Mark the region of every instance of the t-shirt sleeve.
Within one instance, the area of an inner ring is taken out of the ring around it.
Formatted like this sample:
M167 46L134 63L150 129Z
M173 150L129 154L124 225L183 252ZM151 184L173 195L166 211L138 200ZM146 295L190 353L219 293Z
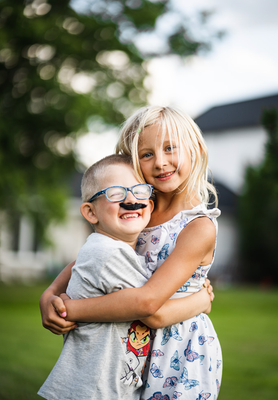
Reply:
M72 268L72 275L67 290L67 294L72 298L79 298L94 297L106 294L125 288L139 287L143 285L147 282L147 278L145 269L133 249L129 248L119 247L120 248L115 248L111 251L108 251L108 255L100 257L94 257L94 263L90 262L90 258L86 256L86 261Z
M138 258L132 249L132 253L127 251L123 247L115 250L111 256L107 259L105 263L99 271L98 288L105 293L110 293L121 289L139 287L143 285L147 282L147 278L145 270L142 266Z

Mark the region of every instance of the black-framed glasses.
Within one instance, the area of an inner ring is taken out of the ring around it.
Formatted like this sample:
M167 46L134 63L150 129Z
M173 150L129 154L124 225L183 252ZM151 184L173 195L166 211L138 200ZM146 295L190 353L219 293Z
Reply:
M89 199L88 202L91 202L104 193L108 201L113 202L120 202L125 200L127 196L128 191L130 191L137 200L144 200L149 199L151 195L153 190L153 186L148 184L138 184L131 187L116 186L112 186L102 190L98 192Z

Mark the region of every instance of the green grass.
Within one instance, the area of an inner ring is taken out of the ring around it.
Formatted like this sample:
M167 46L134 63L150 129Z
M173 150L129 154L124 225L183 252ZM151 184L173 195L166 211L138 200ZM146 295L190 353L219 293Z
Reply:
M219 397L222 400L261 399L265 400L278 398L278 315L277 311L278 303L278 290L262 291L256 289L239 288L225 291L217 291L211 317L220 340L223 354L223 372L222 385Z
M223 369L223 377L219 400L271 400L278 398L278 290L262 291L252 288L232 288L224 291L216 291L216 296L211 317L219 337L222 348L224 364ZM42 327L38 303L40 295L48 284L33 287L23 286L10 286L0 285L0 400L40 400L36 392L44 381L59 356L62 346L62 337L53 335Z
M35 394L48 375L59 355L62 347L62 337L54 335L42 327L39 308L39 299L41 294L48 284L33 287L23 286L6 286L0 285L0 319L1 323L0 332L0 400L37 400L42 398Z

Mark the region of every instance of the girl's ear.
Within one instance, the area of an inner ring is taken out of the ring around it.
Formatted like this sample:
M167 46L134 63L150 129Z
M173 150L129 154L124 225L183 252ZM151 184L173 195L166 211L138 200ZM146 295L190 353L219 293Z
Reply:
M96 215L96 211L94 205L91 203L85 202L87 203L82 203L81 208L80 206L80 211L84 218L92 224L97 224L98 220L97 216Z

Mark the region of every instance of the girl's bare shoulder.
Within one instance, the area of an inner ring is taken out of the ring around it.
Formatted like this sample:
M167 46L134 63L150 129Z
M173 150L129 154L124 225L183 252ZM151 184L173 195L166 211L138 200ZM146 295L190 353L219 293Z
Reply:
M182 246L186 246L187 248L193 246L201 246L204 252L210 252L215 247L216 231L216 227L209 217L203 216L205 217L200 217L196 218L189 223L183 228L178 237L177 241L177 245Z

